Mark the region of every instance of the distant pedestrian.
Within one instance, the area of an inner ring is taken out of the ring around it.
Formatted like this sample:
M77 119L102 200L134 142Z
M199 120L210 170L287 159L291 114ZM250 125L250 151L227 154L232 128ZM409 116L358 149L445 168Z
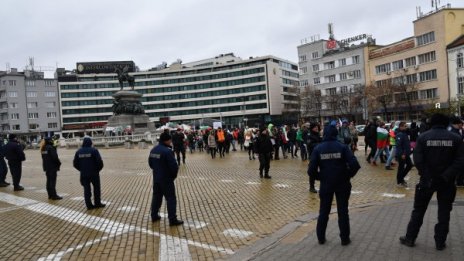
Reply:
M151 207L151 218L153 223L161 219L159 212L162 202L163 197L166 198L169 223L170 226L182 225L184 221L177 219L176 212L176 194L174 182L178 174L178 167L171 148L172 144L171 135L164 133L160 137L160 141L158 145L151 150L148 161L150 167L153 171L153 197Z
M179 166L181 163L181 154L182 156L182 163L185 164L186 156L185 140L185 136L183 132L182 133L182 129L178 128L176 133L172 136L172 143L174 147L174 151L176 155L178 164Z
M26 160L23 148L18 141L15 134L9 134L9 142L5 146L4 150L5 154L5 157L8 161L9 166L13 181L14 191L20 191L25 189L20 184L22 173L22 162Z
M311 123L310 126L310 133L308 138L309 142L308 147L308 157L311 158L311 156L315 148L322 142L322 138L320 137L320 133L319 124L315 123ZM316 193L318 192L315 187L315 180L316 182L315 176L310 176L309 179L310 187L309 191L312 193Z
M255 153L258 153L259 157L258 157L260 165L259 168L259 174L260 178L271 179L271 177L269 174L271 156L273 149L273 145L270 138L268 129L262 129L259 134L257 140L254 145L255 149Z
M207 142L210 154L213 160L216 156L217 150L217 144L215 135L215 131L213 130L211 130L209 135L208 138L208 142Z
M6 176L8 172L8 167L5 161L5 149L3 137L0 137L0 187L6 187L10 185L10 183L6 182Z
M429 131L423 132L419 135L413 155L416 168L420 177L420 181L416 186L413 211L412 212L405 236L400 237L400 243L410 247L413 247L421 227L426 210L431 199L434 193L437 192L438 212L438 222L435 226L434 233L435 244L437 250L442 250L446 248L446 241L449 230L449 225L450 215L456 195L456 187L455 182L456 176L464 167L464 147L462 138L457 135L446 130L449 120L444 114L433 114L430 122L432 127Z
M244 146L248 151L249 160L255 159L254 151L253 150L254 148L255 136L252 130L250 129L248 129L245 133L245 137Z
M90 137L84 137L82 147L76 151L74 158L73 163L74 168L80 172L80 182L84 189L84 199L86 206L88 210L105 207L106 205L101 202L101 191L100 176L99 172L103 169L103 162L100 154L97 149L92 147L92 141ZM94 205L91 200L92 194L92 190L91 185L93 186L94 198Z
M411 153L410 141L407 132L406 134L407 129L406 122L400 122L398 127L398 131L396 135L396 156L398 161L397 180L397 185L403 187L408 187L408 185L404 179L413 166L410 155Z
M53 141L50 137L46 137L43 141L43 143L40 149L42 158L42 163L43 169L46 175L46 189L48 194L48 198L52 200L60 200L63 198L56 193L57 172L60 170L61 162L58 156L57 151L53 143Z
M317 223L317 236L320 245L326 243L326 231L334 195L335 195L337 203L338 222L340 231L341 245L347 245L351 243L350 236L350 229L348 209L349 200L351 192L351 186L350 179L355 176L361 167L348 146L337 141L338 132L335 126L330 125L324 128L324 135L323 142L315 148L311 156L310 162L308 170L308 175L320 178L320 189L319 193L320 201L320 206L319 215Z
M219 153L221 158L224 157L225 157L225 151L226 135L224 131L221 127L217 127L219 128L215 131L216 135L217 149Z

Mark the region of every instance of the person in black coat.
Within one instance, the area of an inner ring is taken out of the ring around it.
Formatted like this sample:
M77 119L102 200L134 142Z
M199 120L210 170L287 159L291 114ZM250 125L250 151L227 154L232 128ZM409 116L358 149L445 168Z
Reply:
M375 155L377 151L377 127L378 127L377 123L377 119L373 119L373 120L366 131L365 129L365 139L367 142L366 146L368 146L372 149L371 150L366 160L369 162Z
M182 133L182 129L178 128L176 133L174 133L172 137L172 141L174 149L175 155L176 153L178 165L182 164L181 163L181 154L182 156L182 161L185 165L186 154L185 143L185 136L183 132Z
M4 158L5 156L5 154L4 149L5 149L3 137L0 137L0 187L5 187L10 185L10 183L6 182L6 176L8 172L8 168Z
M85 137L83 141L82 147L76 152L74 157L73 164L74 168L80 171L80 182L84 189L84 198L86 206L88 210L105 207L105 204L102 204L101 199L101 194L100 177L99 173L103 168L103 162L99 152L97 149L92 147L92 141L90 137ZM92 196L91 185L93 186L94 198L95 204L92 204L91 197Z
M41 152L43 169L46 174L46 188L48 195L49 199L56 200L61 200L62 198L57 194L56 190L57 172L60 170L61 162L58 156L57 151L53 144L53 142L50 137L46 137L43 142L44 142L41 148Z
M312 153L315 147L321 143L322 139L320 135L320 128L318 124L316 123L311 123L310 126L310 133L308 139L308 157L311 158ZM316 180L314 176L310 176L309 179L310 187L309 191L313 193L317 193L317 191L315 187L315 182Z
M19 143L15 134L9 134L9 142L5 146L4 153L5 151L5 157L8 161L8 163L13 180L14 191L20 191L25 189L21 186L20 183L22 172L22 162L26 160L23 148Z
M453 117L450 122L450 131L454 133L455 133L463 139L464 139L464 133L462 129L463 128L463 124L462 120L458 117ZM464 186L464 169L460 171L461 172L457 175L456 184L457 186L462 187Z
M269 172L270 166L271 154L273 150L273 146L269 136L269 133L267 129L261 129L257 140L254 145L255 147L255 153L258 153L259 157L259 164L260 162L259 172L260 178L263 178L270 179ZM264 170L264 174L263 176L263 172Z
M430 130L420 134L417 140L416 147L413 154L414 162L421 180L416 186L413 209L405 236L400 237L400 243L410 247L413 247L423 222L423 219L429 203L434 193L437 192L438 214L438 222L435 226L434 233L434 237L437 250L443 250L446 246L446 241L449 230L449 225L450 215L456 195L456 187L455 182L456 176L464 167L464 146L462 138L456 134L446 130L449 120L445 115L437 113L432 116L430 122L432 126Z
M350 236L350 229L348 209L349 198L351 193L351 186L350 179L355 176L360 168L360 165L348 146L337 141L338 132L335 126L331 125L324 128L324 137L323 142L314 149L312 153L308 170L308 175L320 178L320 189L319 193L320 201L320 207L316 230L319 244L323 244L327 241L325 235L334 195L335 195L337 203L338 222L340 231L340 236L342 245L347 245L351 243Z

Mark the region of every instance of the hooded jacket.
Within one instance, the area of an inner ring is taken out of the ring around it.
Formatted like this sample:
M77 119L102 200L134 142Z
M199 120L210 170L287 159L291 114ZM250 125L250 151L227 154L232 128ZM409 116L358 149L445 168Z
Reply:
M92 147L92 141L89 137L85 137L83 141L82 147L76 152L74 157L73 164L74 168L79 170L82 177L89 177L93 176L98 175L103 168L103 162L101 158L100 154L98 150Z
M355 176L360 167L360 166L355 156L353 155L348 146L337 141L338 132L335 126L327 126L324 130L324 137L322 143L315 147L312 154L308 170L308 175L310 176L319 177L321 184L321 190L328 189L328 188L349 183L350 178Z
M12 139L10 139L8 143L5 145L4 149L4 153L5 157L8 161L9 164L14 163L19 163L23 161L25 161L25 155L22 147L16 140Z
M46 172L55 172L59 170L61 165L56 149L53 145L51 140L46 138L45 143L45 148L41 152L43 166L43 170Z
M161 143L153 148L150 153L148 160L150 168L153 170L153 182L156 183L172 182L176 179L178 172L178 165L176 159L174 158L173 151L167 146Z

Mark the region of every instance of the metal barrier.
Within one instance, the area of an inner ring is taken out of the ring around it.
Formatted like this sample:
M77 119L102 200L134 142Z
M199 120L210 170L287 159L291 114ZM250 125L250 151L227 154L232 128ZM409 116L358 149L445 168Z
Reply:
M154 145L158 143L159 136L162 132L154 132L156 133L142 134L133 135L117 136L106 136L92 137L92 143L96 146L100 146L108 148L112 146L122 146L127 143L131 144L138 143L143 140L149 144ZM84 137L75 137L77 138L63 139L60 140L60 147L73 148L80 147L83 141Z

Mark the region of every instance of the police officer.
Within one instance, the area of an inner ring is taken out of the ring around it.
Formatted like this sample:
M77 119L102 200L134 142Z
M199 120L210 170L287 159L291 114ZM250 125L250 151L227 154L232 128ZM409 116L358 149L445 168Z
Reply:
M456 117L452 117L450 121L450 125L449 130L454 133L455 133L464 139L464 134L462 128L463 128L463 124L462 120L458 117L454 116ZM463 187L464 185L464 170L461 170L459 174L457 176L456 183L458 187Z
M73 165L80 173L80 182L84 189L84 198L86 206L88 210L105 207L106 205L101 203L101 196L100 177L99 173L103 168L103 162L99 152L97 149L92 147L92 141L90 137L85 137L83 141L83 145L76 153L73 161ZM94 198L95 204L92 204L91 197L92 196L91 185L93 186Z
M5 157L8 161L8 163L13 180L14 191L20 191L25 189L21 186L20 183L22 172L22 161L25 161L25 155L22 147L19 143L15 134L9 134L9 142L5 146Z
M317 235L319 244L323 244L327 241L325 235L333 198L335 194L337 204L338 220L342 245L347 245L351 243L350 236L350 228L348 210L348 203L351 192L351 185L350 180L357 172L361 167L348 146L337 141L338 132L335 126L331 125L324 128L324 137L322 143L315 148L312 153L308 170L308 175L320 178L320 189L319 193L320 201L320 207L317 225Z
M259 172L260 178L271 179L271 177L269 174L271 155L273 150L273 146L270 137L268 129L262 129L260 132L256 142L254 145L256 149L255 152L258 153L259 157L258 157L260 165L259 168ZM263 172L264 170L264 174L263 176Z
M0 187L6 187L10 185L10 183L6 182L6 176L8 172L8 168L4 158L5 154L4 149L5 149L3 137L0 137Z
M178 128L176 133L174 134L172 138L172 142L174 146L174 150L176 154L177 158L178 165L182 164L181 163L181 158L180 154L182 154L182 163L185 164L186 153L185 146L185 137L183 131L182 133L182 129Z
M423 218L429 203L434 193L437 192L438 210L438 222L435 226L435 241L437 250L442 250L446 248L446 240L449 229L450 214L456 194L455 177L464 167L464 147L462 138L455 134L446 130L448 123L448 117L442 114L434 114L431 118L432 129L421 134L417 140L416 147L413 153L414 162L420 176L419 184L416 185L414 205L410 221L408 225L406 235L400 238L400 243L410 247L413 247L423 221Z
M169 222L170 226L182 225L184 221L177 219L176 212L176 194L174 180L176 179L178 172L178 166L172 150L172 141L171 136L167 133L162 133L159 140L159 144L151 150L148 161L150 167L153 171L153 195L151 207L151 214L152 222L155 222L161 219L159 212L162 202L163 196L166 198Z
M49 199L54 200L61 200L62 198L57 194L56 190L57 172L60 170L61 162L58 156L57 151L53 144L53 140L49 137L46 137L43 144L40 149L42 158L43 168L46 174L46 188L48 195Z

